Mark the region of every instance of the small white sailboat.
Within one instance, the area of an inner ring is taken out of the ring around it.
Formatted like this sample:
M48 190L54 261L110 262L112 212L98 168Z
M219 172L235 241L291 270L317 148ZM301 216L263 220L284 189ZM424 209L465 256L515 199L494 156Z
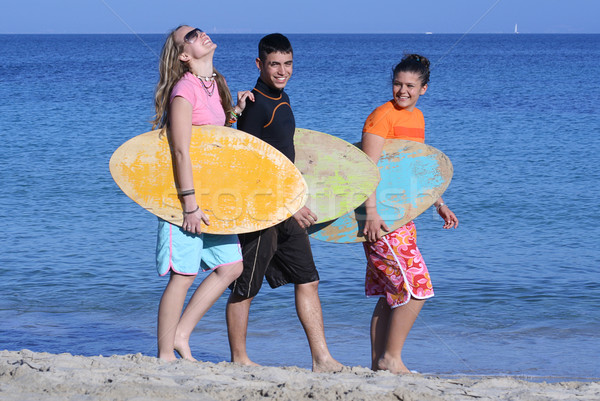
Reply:
M517 34L519 33L517 28L517 24L515 24L514 33Z

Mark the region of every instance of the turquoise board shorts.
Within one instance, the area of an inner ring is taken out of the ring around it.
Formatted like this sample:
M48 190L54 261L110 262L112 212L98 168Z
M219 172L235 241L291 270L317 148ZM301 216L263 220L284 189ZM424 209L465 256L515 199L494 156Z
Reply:
M157 239L156 260L158 273L161 277L172 271L184 275L197 275L200 269L204 271L209 271L221 266L241 261L242 255L237 235L190 234L181 228L159 218Z

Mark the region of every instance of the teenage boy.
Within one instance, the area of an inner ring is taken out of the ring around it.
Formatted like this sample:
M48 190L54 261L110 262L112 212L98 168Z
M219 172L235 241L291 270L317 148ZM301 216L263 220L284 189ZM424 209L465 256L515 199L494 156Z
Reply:
M292 282L295 287L295 301L297 313L305 331L311 351L313 372L340 371L343 366L330 355L325 339L322 312L318 291L319 276L313 259L306 228L315 223L317 216L305 206L293 216L273 227L257 232L239 235L243 253L244 267L242 275L230 285L232 291L228 300L226 313L232 362L248 365L257 365L247 356L246 339L250 304L260 289L265 276L272 289ZM293 139L295 128L295 121L288 97L284 89L293 71L293 51L289 40L282 34L269 34L259 41L259 54L256 62L260 75L253 90L255 101L248 103L237 125L238 129L254 135L275 147L293 162L295 155Z

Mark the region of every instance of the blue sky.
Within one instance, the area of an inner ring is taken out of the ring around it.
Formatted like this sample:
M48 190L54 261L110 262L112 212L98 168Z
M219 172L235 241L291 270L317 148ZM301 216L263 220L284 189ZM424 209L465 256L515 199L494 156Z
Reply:
M600 33L598 18L600 14L600 1L596 0L392 0L298 0L294 1L236 0L217 1L185 0L33 0L27 1L3 0L0 15L0 33L163 33L182 23L198 26L211 33L265 33L277 31L284 33L420 33L424 32L445 33L511 33L517 23L521 33Z

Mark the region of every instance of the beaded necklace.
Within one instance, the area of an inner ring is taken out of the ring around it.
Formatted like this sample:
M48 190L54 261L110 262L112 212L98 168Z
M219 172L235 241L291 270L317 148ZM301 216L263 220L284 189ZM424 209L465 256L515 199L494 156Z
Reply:
M213 73L212 76L204 77L206 76L200 76L193 73L192 74L199 79L202 85L202 86L209 97L212 97L214 93L215 87L216 87L215 82L216 73ZM210 82L208 85L204 83L206 82Z

